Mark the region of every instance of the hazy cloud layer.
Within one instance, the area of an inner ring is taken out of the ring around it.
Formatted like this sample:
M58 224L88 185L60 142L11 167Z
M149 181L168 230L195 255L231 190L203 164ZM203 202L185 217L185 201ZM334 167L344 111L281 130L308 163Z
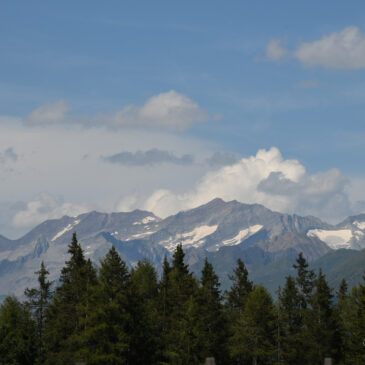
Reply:
M84 213L91 209L84 206L77 205L69 202L64 202L60 199L58 199L47 193L41 193L31 201L27 203L25 207L17 212L14 216L12 222L13 226L18 228L31 227L36 225L48 219L52 219L59 218L65 215L74 216Z
M327 219L334 219L349 214L351 210L349 199L345 192L347 181L338 170L332 170L312 175L307 174L305 168L296 160L285 160L276 147L269 150L261 150L254 156L242 159L236 164L224 167L216 171L207 173L196 185L194 189L182 194L176 194L168 190L162 189L156 191L147 200L143 207L154 212L160 216L165 216L178 211L192 208L205 203L216 197L220 197L226 200L236 200L247 203L260 203L274 210L285 212L293 212L305 215L310 214L320 216Z
M16 162L18 158L18 156L17 154L12 147L10 147L1 152L0 153L0 164L5 164L9 162Z
M328 35L324 35L321 39L310 42L302 42L294 51L290 52L282 47L278 40L271 40L268 44L266 50L266 57L270 60L276 61L282 59L285 55L289 54L294 58L300 61L305 67L311 67L320 66L335 69L360 69L365 68L365 34L361 32L359 28L355 26L350 26L340 31L334 32Z
M231 165L238 162L239 158L239 157L236 153L218 151L214 153L213 153L210 157L206 159L206 163L211 166L214 167L220 167L228 165Z
M67 114L71 107L61 100L38 107L24 118L24 123L30 126L62 124L78 124L87 127L104 126L115 129L127 128L138 128L145 127L153 129L157 129L173 131L180 131L185 130L195 123L203 122L208 119L207 113L195 102L188 97L171 89L170 91L153 96L146 101L143 105L127 105L117 112L110 114L101 114L94 116L71 116Z
M179 165L190 165L194 163L194 157L190 154L185 154L180 157L177 156L171 152L165 150L155 149L151 149L146 151L138 151L134 153L126 151L108 156L102 157L102 160L111 163L129 166L141 166L162 164L167 163Z
M64 121L66 117L66 113L70 110L70 106L66 104L63 100L59 100L52 103L45 104L37 108L30 113L24 118L24 122L28 125L50 125L60 123Z

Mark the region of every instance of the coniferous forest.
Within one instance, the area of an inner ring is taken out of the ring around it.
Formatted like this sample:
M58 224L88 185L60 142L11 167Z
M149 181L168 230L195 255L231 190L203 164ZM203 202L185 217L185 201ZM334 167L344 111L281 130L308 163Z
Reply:
M0 364L72 364L76 363L97 364L174 364L185 365L204 364L206 357L214 357L217 365L234 364L273 364L308 365L323 364L324 357L331 357L335 364L365 365L365 282L349 289L345 281L335 290L330 288L322 272L315 273L310 269L303 255L299 255L294 266L297 277L287 277L283 288L279 288L275 300L263 286L255 285L249 280L247 269L239 259L230 276L231 285L229 291L221 292L218 278L211 264L206 260L199 280L195 278L184 261L184 253L181 245L177 246L171 262L164 260L161 279L157 274L154 267L146 260L138 262L130 271L113 246L97 266L86 258L75 234L68 248L69 258L61 272L58 285L56 289L48 279L48 272L43 262L37 274L39 287L26 290L24 303L9 295L0 306Z

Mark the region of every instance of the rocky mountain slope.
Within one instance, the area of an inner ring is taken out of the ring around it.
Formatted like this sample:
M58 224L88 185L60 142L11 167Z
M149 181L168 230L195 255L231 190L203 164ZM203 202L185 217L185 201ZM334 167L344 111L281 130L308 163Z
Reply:
M197 273L206 255L214 263L223 280L231 270L238 257L244 260L253 276L278 262L290 262L302 251L309 261L314 261L334 250L342 248L359 250L365 247L365 215L350 217L343 222L334 226L326 223L315 217L304 217L274 212L261 205L247 205L236 201L226 202L220 199L215 199L208 204L162 219L149 212L138 210L126 213L107 213L91 212L75 217L65 217L44 222L18 240L10 240L0 235L0 295L12 294L21 295L25 287L35 285L34 271L38 270L43 259L51 274L51 279L56 280L67 257L67 248L73 232L77 232L78 238L84 249L86 257L90 257L96 263L114 245L127 263L132 266L140 259L146 258L159 268L164 256L170 256L178 243L182 244L187 254L187 261Z

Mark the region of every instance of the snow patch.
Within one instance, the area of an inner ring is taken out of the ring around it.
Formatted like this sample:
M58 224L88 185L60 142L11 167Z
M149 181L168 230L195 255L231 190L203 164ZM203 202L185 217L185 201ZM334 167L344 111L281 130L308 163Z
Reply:
M264 227L261 225L253 225L255 226L250 226L249 228L239 231L237 235L232 238L223 241L221 245L228 246L232 246L240 244L244 239L246 239L256 233Z
M353 224L353 225L358 226L356 227L362 230L365 230L365 222L354 221Z
M156 221L156 218L152 216L148 216L144 218L140 221L137 221L132 224L135 225L147 224L151 222Z
M191 231L175 235L175 237L171 237L167 240L158 243L164 246L167 250L171 251L175 250L177 244L181 243L184 247L189 246L198 247L205 243L205 238L213 233L218 229L218 225L211 226L203 225L205 226L200 226Z
M348 229L338 230L327 230L315 229L307 232L307 236L314 237L318 238L324 242L331 248L335 249L346 248L351 248L350 240L353 236L352 231Z
M156 220L156 218L152 216L148 216L144 218L143 218L141 222L143 223L141 224L146 224L148 223Z
M156 232L157 231L147 231L147 232L135 234L131 236L126 239L125 240L125 241L129 241L134 239L138 239L147 237L147 236L152 234Z
M215 226L204 226L196 227L193 231L181 234L176 236L177 239L181 239L182 246L183 245L195 245L195 246L200 244L202 239L209 235L210 235L215 232L218 226L214 225Z
M75 220L74 222L69 224L62 230L55 235L51 240L52 242L56 240L64 234L69 231L73 229L76 225L80 223L80 220Z

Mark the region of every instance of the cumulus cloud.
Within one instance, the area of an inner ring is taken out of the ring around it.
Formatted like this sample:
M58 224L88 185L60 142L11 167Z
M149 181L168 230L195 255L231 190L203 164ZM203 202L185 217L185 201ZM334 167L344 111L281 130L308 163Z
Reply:
M22 207L22 209L15 214L12 221L12 225L17 228L24 228L31 227L48 219L52 219L59 218L65 215L74 216L87 212L89 209L85 206L74 204L57 199L47 193L41 193L32 200Z
M30 113L24 118L24 122L29 125L50 125L59 123L64 121L67 113L71 108L62 100L57 100L57 101L43 105L37 108Z
M242 159L234 165L224 167L216 171L207 173L196 185L194 189L182 194L176 194L168 190L163 189L155 191L146 201L143 208L154 212L160 216L164 216L201 205L217 197L227 200L236 200L246 203L260 203L271 209L283 212L318 215L324 218L331 219L342 217L350 212L350 203L344 190L347 182L338 170L332 170L312 175L308 174L303 165L296 160L287 160L283 158L279 150L273 147L269 150L259 150L256 155Z
M278 40L271 40L268 44L266 50L266 55L269 60L276 61L289 54L294 58L300 61L304 66L309 67L321 66L326 68L339 69L360 69L365 68L365 34L361 32L359 28L355 26L349 26L340 31L325 35L320 39L310 42L302 42L294 51L290 52L282 47Z
M105 116L103 118L107 124L113 127L121 127L125 126L132 127L136 127L140 126L147 127L155 127L170 130L186 130L191 124L205 121L207 118L206 112L202 109L196 103L186 96L171 89L169 92L159 94L150 98L141 106L130 105L125 107L121 110L114 114Z
M102 160L111 163L130 166L138 166L155 165L159 164L168 163L180 165L190 165L194 163L194 157L190 154L185 154L179 157L168 151L155 148L145 151L138 151L134 153L126 151L115 154L108 156L102 157Z
M115 129L127 128L138 128L145 127L149 128L173 131L180 131L185 130L195 123L206 121L208 117L207 113L195 102L188 97L171 89L170 91L153 96L147 100L143 105L127 105L117 112L109 114L101 114L94 116L67 116L66 114L70 109L68 105L62 100L41 106L33 111L23 119L26 124L34 126L39 125L67 124L77 124L86 127L104 126Z
M282 46L280 40L276 39L272 39L274 40L270 40L266 47L266 55L267 59L274 61L276 61L282 58L287 55L288 51Z

